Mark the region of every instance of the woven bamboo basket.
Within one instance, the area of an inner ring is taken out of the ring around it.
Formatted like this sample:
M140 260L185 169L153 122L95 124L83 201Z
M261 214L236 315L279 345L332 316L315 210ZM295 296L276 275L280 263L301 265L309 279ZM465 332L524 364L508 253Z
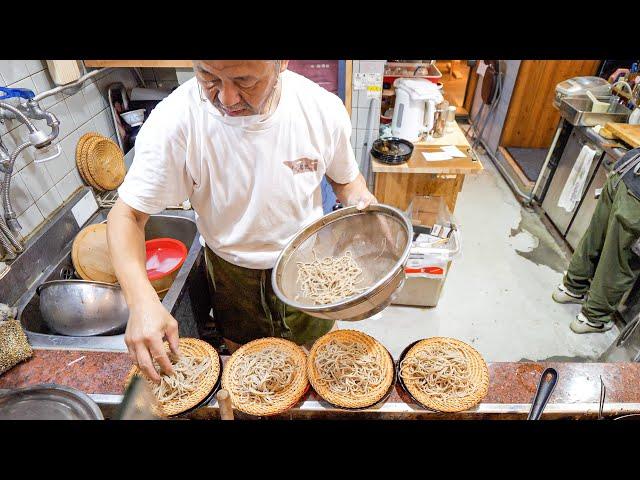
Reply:
M214 347L207 343L201 340L193 338L179 338L179 347L182 355L197 357L209 357L211 360L211 366L205 377L198 387L186 397L179 399L173 399L160 406L160 411L155 412L162 416L173 416L181 414L191 410L198 406L205 400L210 397L217 384L220 377L221 365L220 357ZM144 376L137 366L133 366L128 375L125 381L125 389L127 387L135 375ZM165 349L169 352L169 344L165 341Z
M109 191L115 190L123 181L126 173L125 168L123 152L117 144L108 138L101 136L98 139L89 145L85 162L85 166L90 178L92 178L97 185L104 190Z
M100 135L96 132L88 132L81 136L76 145L75 157L75 161L77 169L83 181L87 184L89 184L89 182L84 171L82 153L84 145L88 139L95 137Z
M259 416L270 416L284 412L297 404L309 388L309 384L306 373L306 353L303 349L291 341L279 338L262 338L247 343L234 352L227 362L223 371L221 385L229 392L233 406L244 413ZM263 404L256 402L241 402L231 380L239 360L244 356L253 354L261 351L267 347L275 347L290 355L298 369L292 382L287 388L275 395L273 404Z
M476 405L486 396L488 391L489 377L487 364L477 350L464 342L453 338L445 337L432 337L415 342L405 350L398 363L398 375L401 384L411 397L425 408L443 412L458 412L466 410ZM472 386L464 397L438 398L422 390L417 381L403 378L401 368L402 362L429 346L437 343L446 343L461 351L467 360L470 373L470 382Z
M354 409L370 407L380 401L390 390L394 383L395 373L393 360L385 347L372 337L361 332L352 330L335 330L319 338L313 345L307 361L307 373L310 382L315 391L325 400L339 407ZM384 380L367 394L357 398L347 395L333 392L319 380L319 375L315 365L315 359L318 351L332 340L343 342L351 342L363 344L367 348L368 354L374 355L381 363L384 373Z
M88 169L87 160L89 154L89 150L98 142L103 138L101 135L95 135L85 140L83 144L81 149L80 168L81 174L87 183L98 191L102 192L106 191L95 181Z

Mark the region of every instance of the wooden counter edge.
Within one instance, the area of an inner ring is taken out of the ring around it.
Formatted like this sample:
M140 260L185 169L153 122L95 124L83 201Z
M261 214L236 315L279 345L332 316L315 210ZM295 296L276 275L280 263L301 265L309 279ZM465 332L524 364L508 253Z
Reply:
M401 173L424 174L454 174L458 175L475 174L485 169L480 160L474 161L467 157L463 159L457 159L434 162L428 162L434 165L415 167L410 167L406 164L396 165L389 165L378 161L371 155L372 171L375 173ZM467 159L466 166L451 166L452 163L459 163Z

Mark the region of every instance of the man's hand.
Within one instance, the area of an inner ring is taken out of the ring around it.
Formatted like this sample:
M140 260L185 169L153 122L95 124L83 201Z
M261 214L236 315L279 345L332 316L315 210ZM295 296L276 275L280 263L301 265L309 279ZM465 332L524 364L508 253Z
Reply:
M377 203L377 200L373 194L367 188L366 183L361 173L354 181L347 184L339 184L330 179L328 179L339 201L346 207L355 206L360 210L364 209L371 204Z
M356 205L358 210L362 210L369 206L369 205L378 203L374 195L367 190L355 198L350 198L347 202L347 206L351 206Z
M154 360L158 363L163 373L169 375L174 373L170 359L164 347L163 339L165 336L174 355L179 356L178 341L178 323L167 311L157 298L147 301L137 302L131 310L125 334L125 340L131 360L153 381L159 382L160 378L153 364Z
M160 377L153 364L154 359L160 366L162 373L170 375L174 373L172 366L163 344L163 337L168 340L171 351L178 356L178 324L161 303L156 292L148 279L145 265L146 261L144 228L149 215L134 209L119 199L108 214L107 235L111 259L114 269L129 308L129 318L125 335L125 341L132 361L153 381L160 382Z

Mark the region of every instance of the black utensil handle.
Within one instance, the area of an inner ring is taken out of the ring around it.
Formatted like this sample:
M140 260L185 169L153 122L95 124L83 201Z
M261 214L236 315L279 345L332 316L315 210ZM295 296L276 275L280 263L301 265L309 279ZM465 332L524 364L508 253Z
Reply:
M539 420L544 409L557 383L558 374L556 370L552 368L546 368L542 374L527 420Z

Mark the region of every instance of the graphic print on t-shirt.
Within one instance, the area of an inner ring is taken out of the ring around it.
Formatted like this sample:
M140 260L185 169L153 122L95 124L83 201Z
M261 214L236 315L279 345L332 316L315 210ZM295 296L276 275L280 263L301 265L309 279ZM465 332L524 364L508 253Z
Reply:
M301 158L294 161L284 161L283 163L289 167L292 171L294 175L297 174L307 172L313 172L317 171L318 163L317 159Z

